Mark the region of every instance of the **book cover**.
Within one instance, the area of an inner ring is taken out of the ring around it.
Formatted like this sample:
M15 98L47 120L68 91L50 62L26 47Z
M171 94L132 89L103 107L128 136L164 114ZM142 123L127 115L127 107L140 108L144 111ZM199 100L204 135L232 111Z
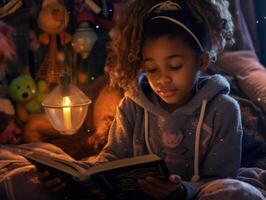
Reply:
M138 198L145 199L150 199L139 189L138 179L148 176L154 176L168 179L169 173L163 160L159 157L153 154L122 159L99 164L91 167L80 161L69 161L51 157L45 155L33 153L26 156L25 157L40 170L49 170L52 177L61 177L66 182L67 190L72 197L76 199L90 198L105 199L125 199L129 200Z

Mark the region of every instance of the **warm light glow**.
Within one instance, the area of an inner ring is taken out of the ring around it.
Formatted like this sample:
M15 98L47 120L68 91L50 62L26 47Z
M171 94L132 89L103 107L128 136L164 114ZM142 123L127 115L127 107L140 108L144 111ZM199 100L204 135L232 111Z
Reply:
M66 79L65 81L62 79L60 84L55 88L47 95L42 103L49 120L55 129L59 131L63 135L71 135L77 132L77 131L82 125L85 119L87 114L88 106L92 101L80 90L76 86L72 85Z
M72 126L71 121L71 100L69 96L65 96L64 98L63 96L63 114L64 122L66 130L71 130Z

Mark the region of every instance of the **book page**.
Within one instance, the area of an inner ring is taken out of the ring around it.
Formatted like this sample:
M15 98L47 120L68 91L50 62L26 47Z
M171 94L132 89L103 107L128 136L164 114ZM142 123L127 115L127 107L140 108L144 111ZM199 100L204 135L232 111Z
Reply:
M161 160L161 158L154 154L148 154L150 155L136 156L134 157L117 160L104 163L102 163L98 165L92 167L87 170L82 174L78 178L82 180L91 175L99 172L106 171L112 169L124 167L133 165L140 164L152 161Z
M128 159L123 159L118 162L114 161L109 162L111 163L115 162L119 164L111 166L112 167L90 175L90 180L96 185L108 196L112 196L113 199L146 199L151 199L146 196L141 189L138 180L146 177L151 176L167 180L169 176L169 172L167 167L163 159L156 160L156 158L152 156L146 156L142 157ZM120 163L123 162L123 164Z
M38 167L38 163L39 163L46 166L57 169L57 170L62 171L76 177L77 176L87 170L80 166L81 165L73 162L49 156L49 155L40 154L36 153L32 153L32 154L25 155L26 158L32 162Z
M61 163L67 166L76 170L80 173L84 173L88 168L89 170L89 166L87 166L87 165L80 162L74 161L69 161L61 159L53 158L51 158L57 162Z

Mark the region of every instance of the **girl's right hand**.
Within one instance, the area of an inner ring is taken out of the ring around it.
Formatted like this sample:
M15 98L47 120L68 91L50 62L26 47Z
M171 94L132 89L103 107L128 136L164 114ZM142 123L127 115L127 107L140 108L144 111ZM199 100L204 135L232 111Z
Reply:
M173 174L169 176L169 180L150 176L151 177L146 177L143 179L139 179L138 181L140 185L140 187L143 191L145 193L150 197L154 199L178 199L182 200L186 199L186 195L185 188L183 187L181 178L177 175Z
M50 175L49 171L37 171L37 176L40 181L48 191L53 193L57 193L61 191L65 188L65 184L61 179L57 177L58 178L51 178L49 177Z

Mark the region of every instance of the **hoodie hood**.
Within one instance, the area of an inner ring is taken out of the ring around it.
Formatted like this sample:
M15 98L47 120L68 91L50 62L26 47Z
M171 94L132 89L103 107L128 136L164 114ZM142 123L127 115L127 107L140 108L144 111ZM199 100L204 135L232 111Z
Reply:
M196 87L196 91L192 98L184 105L174 111L171 115L179 114L190 115L194 113L198 112L202 104L204 98L208 103L218 95L223 94L228 94L230 90L230 86L227 80L223 76L219 75L214 75L212 76L203 76L198 79ZM156 115L161 115L166 116L170 114L170 113L158 106L153 99L155 93L152 90L148 82L146 77L143 75L140 79L138 86L133 90L127 92L124 94L135 102L135 103L144 108L148 110L147 111Z

